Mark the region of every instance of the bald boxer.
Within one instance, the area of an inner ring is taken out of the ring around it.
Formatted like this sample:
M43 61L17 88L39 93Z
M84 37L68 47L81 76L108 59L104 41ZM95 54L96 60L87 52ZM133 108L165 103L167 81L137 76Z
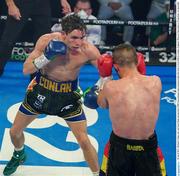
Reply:
M13 125L10 130L10 134L12 142L15 148L13 155L11 159L6 166L4 170L4 175L9 175L15 172L20 163L21 163L25 160L26 156L24 149L24 137L23 130L34 120L41 114L45 114L56 115L64 119L70 128L77 140L83 152L85 158L94 176L99 175L99 168L97 154L88 137L87 134L86 118L81 105L81 97L77 91L78 81L78 75L81 67L88 62L92 63L95 67L97 65L97 61L101 56L98 49L93 45L84 40L86 33L86 27L81 19L76 14L70 14L62 19L62 32L46 34L39 38L34 49L25 62L23 69L24 74L29 74L37 72L36 76L28 86L25 98L18 111Z
M112 75L113 61L111 54L107 53L103 54L102 54L100 58L98 60L98 67L100 78L97 82L92 88L88 88L84 93L84 105L88 107L88 108L95 109L99 107L99 106L97 103L97 97L100 89L102 89L105 82L112 79ZM139 72L140 73L144 75L146 74L146 69L144 57L142 53L138 52L137 53L137 69Z
M110 142L108 141L105 146L104 149L103 158L100 171L100 176L105 176L106 174L107 167L107 163L109 155ZM137 66L136 66L138 71L139 71L140 74L144 75L146 74L146 70L145 59L143 54L139 52L136 52L137 56ZM97 97L96 100L97 102ZM98 107L98 104L97 105Z
M160 79L158 76L147 76L140 74L137 68L138 64L137 55L135 49L131 45L125 44L121 44L116 47L113 53L113 62L116 70L121 79L117 80L110 80L104 84L103 88L98 95L98 104L103 108L109 108L110 117L112 124L112 132L110 137L109 150L104 152L108 155L107 160L103 167L102 166L100 175L113 176L150 176L154 175L159 176L166 176L166 171L162 154L158 147L158 143L157 136L155 132L155 128L159 112L160 96L162 87Z

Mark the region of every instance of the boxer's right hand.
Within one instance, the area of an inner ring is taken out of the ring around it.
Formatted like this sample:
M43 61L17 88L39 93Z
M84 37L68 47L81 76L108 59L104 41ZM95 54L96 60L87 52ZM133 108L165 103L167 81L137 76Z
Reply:
M55 40L51 40L48 44L46 48L45 49L44 54L43 54L37 58L33 61L34 66L38 69L40 69L50 62L52 60L58 56L62 56L66 55L67 49L67 47L65 43L61 41Z
M96 85L92 87L87 89L84 91L84 96L83 94L84 98L84 105L89 108L91 109L95 109L98 108L97 99L98 95L99 91L98 93L99 90L98 85L97 87Z

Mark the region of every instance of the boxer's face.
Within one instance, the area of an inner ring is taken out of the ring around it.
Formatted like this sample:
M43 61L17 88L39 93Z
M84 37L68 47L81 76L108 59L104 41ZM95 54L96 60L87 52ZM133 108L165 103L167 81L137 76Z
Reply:
M68 45L69 49L73 50L74 51L79 50L79 47L80 49L82 45L86 35L85 32L86 31L74 30L73 31L67 34L66 35L66 44Z

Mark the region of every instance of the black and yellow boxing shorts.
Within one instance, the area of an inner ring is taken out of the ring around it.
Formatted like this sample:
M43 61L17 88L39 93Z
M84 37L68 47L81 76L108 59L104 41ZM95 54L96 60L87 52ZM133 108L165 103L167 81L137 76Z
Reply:
M100 176L119 176L117 175L126 176L130 176L134 175L139 176L154 176L152 175L161 176L166 176L167 174L166 175L165 161L161 150L158 146L157 137L156 133L155 133L146 140L139 140L129 139L123 138L118 136L112 132L110 137L110 141L105 146L103 158L100 172Z
M19 109L20 112L28 116L35 116L40 114L55 115L56 115L63 118L67 121L74 122L79 121L86 120L86 118L82 108L81 97L81 95L77 92L76 92L78 85L78 81L77 79L72 81L56 81L52 80L38 72L36 76L31 82L28 87L26 93L25 98Z

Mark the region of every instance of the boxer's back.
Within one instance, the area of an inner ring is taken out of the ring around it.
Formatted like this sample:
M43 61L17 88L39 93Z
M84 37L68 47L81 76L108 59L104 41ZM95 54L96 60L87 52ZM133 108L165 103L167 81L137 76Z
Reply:
M118 135L122 137L138 139L142 139L147 138L154 132L154 130L158 116L159 110L159 106L161 87L161 83L158 77L154 76L144 76L140 75L136 77L128 77L121 79L117 81L112 81L109 86L108 96L107 94L109 104L110 114L112 122L114 132Z

